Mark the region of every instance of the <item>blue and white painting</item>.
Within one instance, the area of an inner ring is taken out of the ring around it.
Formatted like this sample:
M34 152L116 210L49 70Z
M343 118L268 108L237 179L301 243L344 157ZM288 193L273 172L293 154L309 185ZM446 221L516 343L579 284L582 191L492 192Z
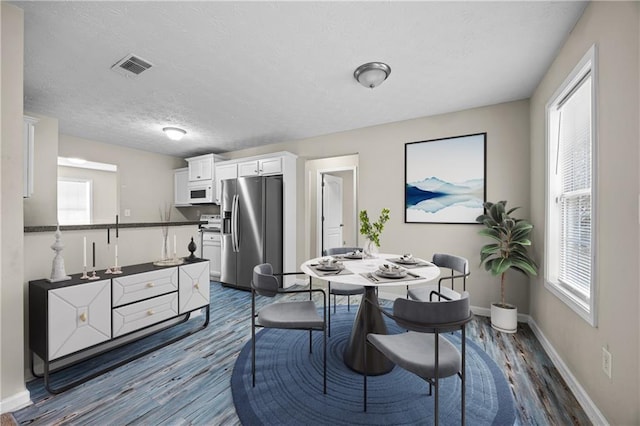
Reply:
M483 213L483 204L486 198L485 177L486 133L410 143L405 144L405 223L476 223L475 218Z

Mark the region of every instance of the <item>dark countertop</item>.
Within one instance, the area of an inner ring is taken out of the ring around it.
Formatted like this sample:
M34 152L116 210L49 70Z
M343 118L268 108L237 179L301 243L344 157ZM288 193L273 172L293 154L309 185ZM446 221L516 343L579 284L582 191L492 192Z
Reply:
M118 223L118 228L137 228L169 226L171 227L175 226L198 225L205 224L208 222L197 220L195 221L167 222L154 222L132 223ZM100 224L78 225L66 225L60 226L60 231L89 230L115 228L115 223L110 224ZM42 226L24 226L24 233L39 232L52 232L56 231L56 225L44 225Z

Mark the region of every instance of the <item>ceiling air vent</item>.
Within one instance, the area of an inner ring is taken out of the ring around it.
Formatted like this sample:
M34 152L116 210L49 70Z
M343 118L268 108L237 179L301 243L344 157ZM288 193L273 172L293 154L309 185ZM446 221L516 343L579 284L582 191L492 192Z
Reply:
M128 77L137 77L138 75L152 67L152 64L145 60L137 56L130 54L125 57L112 66L111 69L115 72Z

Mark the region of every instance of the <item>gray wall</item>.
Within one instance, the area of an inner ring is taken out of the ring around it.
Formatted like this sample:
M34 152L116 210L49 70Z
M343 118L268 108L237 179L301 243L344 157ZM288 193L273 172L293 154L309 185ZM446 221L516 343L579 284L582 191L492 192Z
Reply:
M640 329L639 306L639 255L638 196L640 192L638 171L639 64L639 2L591 2L531 99L531 210L533 223L537 225L534 236L537 259L542 260L544 250L545 206L545 104L593 43L597 44L599 77L597 83L597 120L598 144L596 225L595 234L597 242L596 267L598 326L593 328L544 287L543 274L533 280L530 289L531 316L591 398L611 424L622 425L640 424L639 369L640 358L638 334ZM607 345L612 355L612 379L607 378L601 368L601 349Z

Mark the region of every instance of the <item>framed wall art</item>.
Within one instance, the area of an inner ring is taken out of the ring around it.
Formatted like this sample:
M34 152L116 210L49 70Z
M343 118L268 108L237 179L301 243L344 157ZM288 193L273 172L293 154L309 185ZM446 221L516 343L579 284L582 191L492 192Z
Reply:
M405 223L445 223L476 224L475 218L483 213L483 204L486 199L486 132L468 135L416 142L405 143Z

